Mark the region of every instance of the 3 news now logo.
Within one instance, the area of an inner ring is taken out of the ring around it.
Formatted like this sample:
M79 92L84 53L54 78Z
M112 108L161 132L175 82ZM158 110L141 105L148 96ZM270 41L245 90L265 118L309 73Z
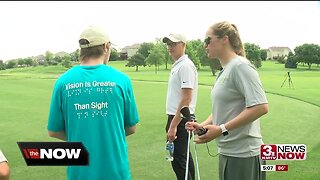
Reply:
M81 142L17 142L21 152L28 166L63 166L78 165L87 166L89 163L89 156L88 152Z
M302 144L271 144L267 145L261 145L260 148L260 156L262 160L305 160L307 155L307 149L306 145Z

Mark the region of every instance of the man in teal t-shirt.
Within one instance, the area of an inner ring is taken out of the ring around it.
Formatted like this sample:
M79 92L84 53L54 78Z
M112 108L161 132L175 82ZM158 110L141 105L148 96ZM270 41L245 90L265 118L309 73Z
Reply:
M69 166L67 170L68 179L75 180L89 179L96 180L100 179L127 180L131 179L130 172L126 136L134 133L139 119L131 83L130 78L123 73L109 66L105 65L109 60L111 49L111 44L108 35L100 29L96 27L91 26L82 32L79 42L80 46L80 60L81 64L72 68L60 76L55 84L52 96L48 121L48 127L49 135L53 137L71 142L82 142L89 153L89 166Z

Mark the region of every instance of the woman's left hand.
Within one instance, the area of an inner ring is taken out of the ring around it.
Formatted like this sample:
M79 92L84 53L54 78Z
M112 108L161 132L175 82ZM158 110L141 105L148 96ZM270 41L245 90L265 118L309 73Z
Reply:
M221 135L222 135L222 131L220 127L216 125L208 125L203 127L209 130L203 135L197 137L194 141L198 144L206 143L211 141L212 140L213 140Z

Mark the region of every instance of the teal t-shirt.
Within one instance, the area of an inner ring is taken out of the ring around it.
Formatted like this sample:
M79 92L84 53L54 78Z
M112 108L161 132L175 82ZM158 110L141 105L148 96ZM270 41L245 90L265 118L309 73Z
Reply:
M91 179L100 179L126 180L130 179L130 172L126 140L125 127L135 126L139 120L131 82L127 75L107 65L100 64L95 66L76 66L72 68L59 77L55 84L52 96L48 121L48 130L56 132L65 131L68 142L82 142L89 153L89 166L69 166L67 170L67 175L69 180Z

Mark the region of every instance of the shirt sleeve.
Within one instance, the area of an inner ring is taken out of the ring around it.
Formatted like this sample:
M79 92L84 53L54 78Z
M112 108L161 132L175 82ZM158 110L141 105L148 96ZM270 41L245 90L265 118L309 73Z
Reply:
M61 87L57 80L56 82L53 91L51 99L48 121L48 127L47 127L49 131L57 132L61 131L65 131L65 121L63 117L62 108L62 102Z
M256 105L268 103L263 87L258 74L256 70L253 66L254 65L246 64L240 64L233 69L234 75L232 79L233 79L236 87L240 94L244 96L246 105L246 107L251 107Z
M189 88L194 89L197 74L195 69L194 68L191 64L184 64L179 70L179 76L181 84L181 88Z
M134 96L132 86L130 79L128 79L128 80L125 91L124 98L124 126L126 127L130 127L136 125L139 121L138 113Z
M8 162L6 158L0 149L0 163L3 162Z

